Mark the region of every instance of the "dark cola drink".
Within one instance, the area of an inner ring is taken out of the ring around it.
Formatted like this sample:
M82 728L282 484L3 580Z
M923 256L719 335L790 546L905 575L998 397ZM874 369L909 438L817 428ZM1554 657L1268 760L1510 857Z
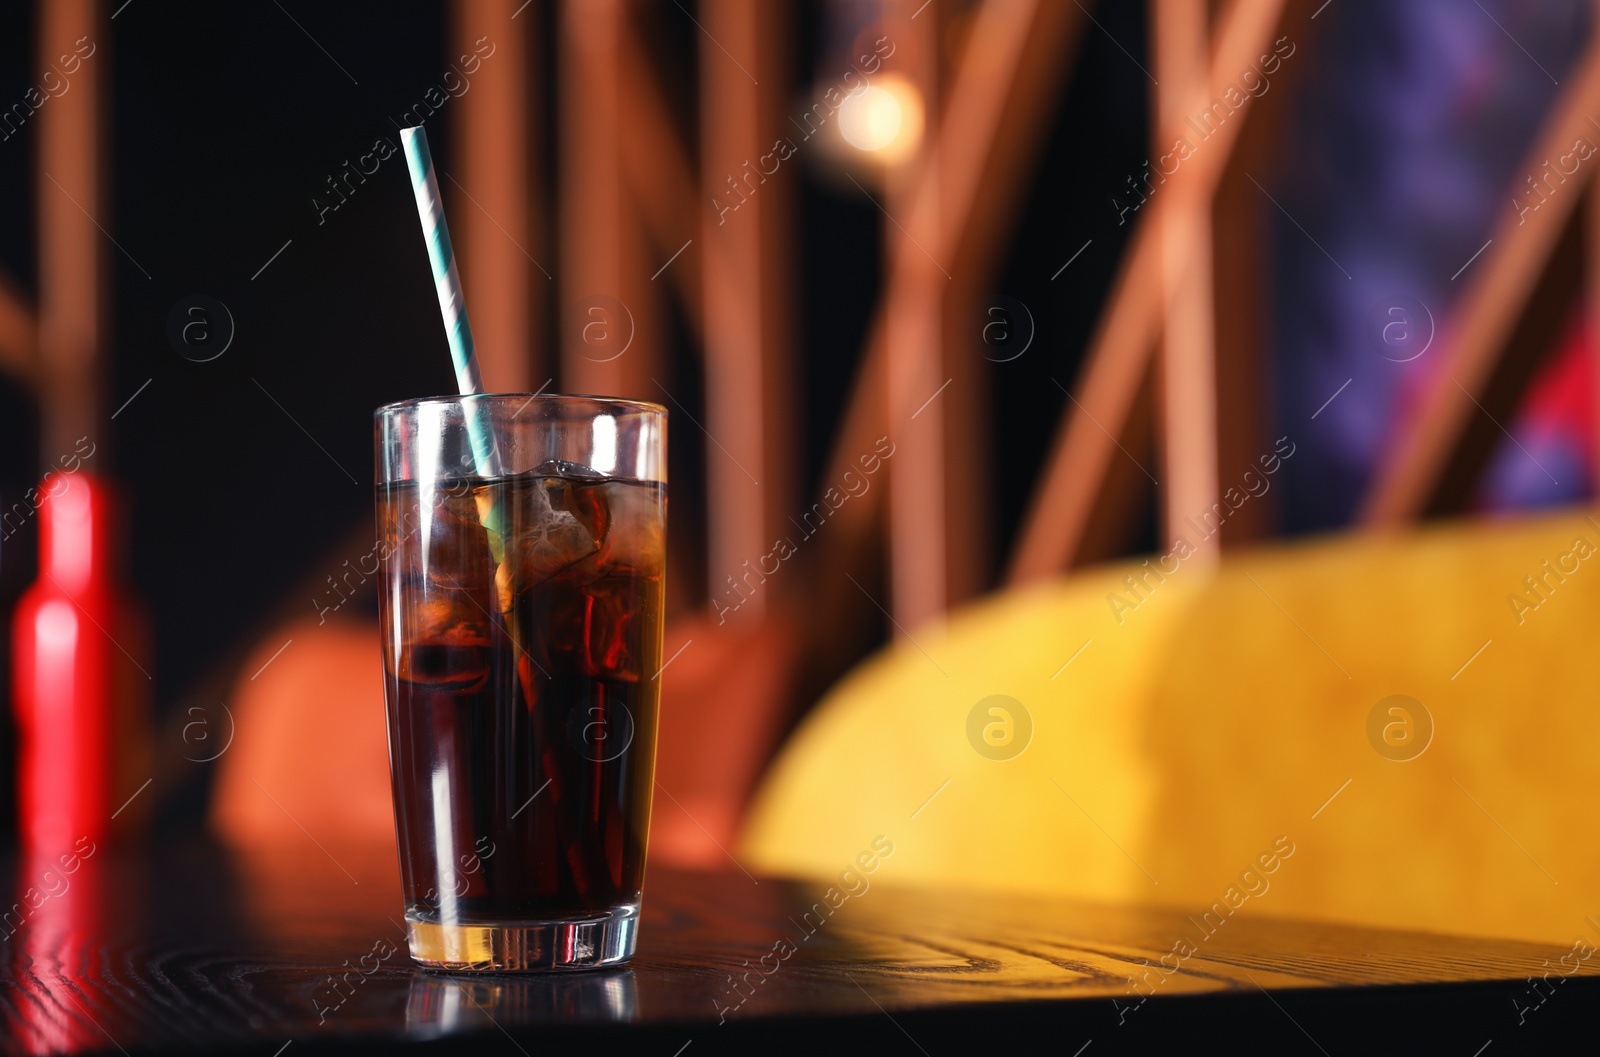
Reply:
M427 965L448 968L548 968L606 964L614 949L630 951L643 877L652 789L662 643L665 485L596 475L565 463L520 476L380 484L377 503L384 561L381 616L392 782L412 955Z

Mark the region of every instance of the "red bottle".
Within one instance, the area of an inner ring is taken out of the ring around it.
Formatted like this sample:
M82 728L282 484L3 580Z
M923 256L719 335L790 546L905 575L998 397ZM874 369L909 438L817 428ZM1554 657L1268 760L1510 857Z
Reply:
M144 637L117 595L112 564L113 502L109 485L84 472L48 474L36 493L40 539L39 579L19 599L13 622L13 701L18 729L19 830L26 849L45 855L68 850L83 838L100 846L112 831L112 814L131 792L129 766L148 767L147 731L143 722L149 676L134 658L144 653ZM130 804L118 818L117 829L144 815Z

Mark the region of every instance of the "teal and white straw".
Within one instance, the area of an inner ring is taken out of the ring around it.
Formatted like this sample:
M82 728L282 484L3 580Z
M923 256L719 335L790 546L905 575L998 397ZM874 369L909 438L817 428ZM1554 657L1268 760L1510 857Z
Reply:
M480 394L483 390L474 351L474 346L450 239L424 129L420 126L402 129L400 133L415 199L424 234L459 390L462 395ZM477 472L480 476L492 477L501 474L495 446L470 406L464 410L464 418Z

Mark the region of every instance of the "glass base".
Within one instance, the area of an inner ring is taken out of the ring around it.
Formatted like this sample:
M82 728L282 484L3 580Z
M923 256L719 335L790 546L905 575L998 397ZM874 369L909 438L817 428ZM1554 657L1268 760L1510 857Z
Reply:
M623 963L635 953L639 904L631 904L599 915L542 921L517 921L483 924L443 924L416 919L409 914L406 919L411 957L426 968L463 972L529 972L594 969Z

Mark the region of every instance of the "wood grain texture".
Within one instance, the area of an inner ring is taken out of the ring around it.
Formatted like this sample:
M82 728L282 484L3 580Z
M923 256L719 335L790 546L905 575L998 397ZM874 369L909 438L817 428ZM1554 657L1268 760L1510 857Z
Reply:
M1182 910L1123 909L986 894L934 893L874 884L869 874L845 884L656 871L648 881L639 955L628 969L548 976L448 976L415 970L404 955L393 861L337 847L339 871L310 843L254 862L198 847L120 859L108 850L84 861L65 891L8 923L0 985L0 1047L15 1053L239 1049L266 1054L345 1047L530 1054L554 1045L582 1045L585 1053L641 1053L796 1052L881 1045L886 1052L940 1054L1025 1032L1044 1032L1069 1056L1087 1041L1128 1053L1219 1030L1240 1042L1270 1042L1292 1053L1361 1042L1364 1050L1496 1043L1496 1053L1555 1043L1558 1020L1578 1018L1596 996L1600 956L1578 960L1572 977L1560 976L1561 947L1274 920L1242 908L1208 938ZM37 863L13 866L13 900L42 881ZM1183 960L1170 954L1181 939L1196 949ZM770 955L783 940L794 948L786 958Z

